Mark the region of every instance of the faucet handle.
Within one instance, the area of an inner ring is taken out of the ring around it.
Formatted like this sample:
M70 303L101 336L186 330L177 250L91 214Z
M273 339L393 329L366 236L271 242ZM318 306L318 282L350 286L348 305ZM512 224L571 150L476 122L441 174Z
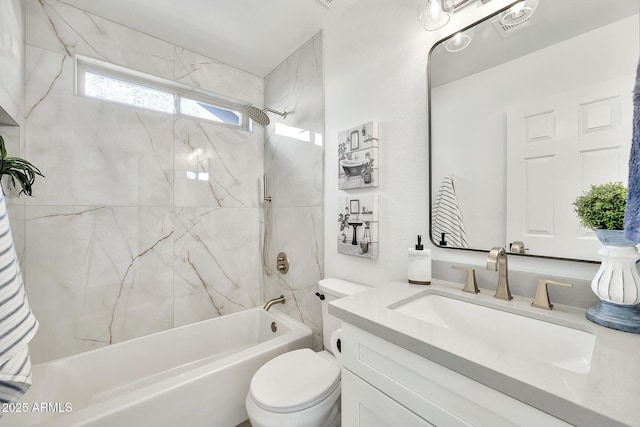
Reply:
M468 268L460 266L451 266L452 269L454 269L466 272L466 277L464 286L463 291L476 294L480 292L478 288L475 272L475 268Z
M540 308L550 310L553 308L553 304L551 304L548 293L547 285L549 284L558 286L567 287L573 287L573 284L568 284L550 280L543 279L539 279L538 281L536 293L534 300L531 305Z

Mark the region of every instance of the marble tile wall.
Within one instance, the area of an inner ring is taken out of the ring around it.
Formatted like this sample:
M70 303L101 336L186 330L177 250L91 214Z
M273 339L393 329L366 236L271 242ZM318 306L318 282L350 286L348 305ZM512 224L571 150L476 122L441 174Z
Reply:
M5 0L0 3L0 63L2 67L0 74L0 106L16 123L21 124L21 113L24 95L24 58L25 54L24 41L24 25L25 19L24 4L23 0Z
M271 243L268 249L269 266L266 270L264 283L265 300L284 294L288 301L281 309L310 326L314 333L314 346L316 350L322 349L322 325L320 300L315 296L319 281L323 276L323 198L324 114L322 45L322 33L319 32L289 57L265 78L265 106L288 113L284 119L276 115L270 115L271 123L266 129L264 154L265 172L269 174L272 202ZM276 255L281 251L287 252L290 265L289 271L285 276L275 270ZM295 135L307 141L284 135L283 128L287 130L293 130Z
M42 169L47 178L37 181L33 194L24 207L25 222L23 271L32 308L40 321L40 331L32 343L33 362L52 359L262 304L259 236L260 224L259 190L264 158L264 129L257 127L253 133L74 96L74 57L76 53L190 85L262 107L264 79L53 0L26 0L26 75L24 156ZM189 180L186 172L209 172L209 181Z

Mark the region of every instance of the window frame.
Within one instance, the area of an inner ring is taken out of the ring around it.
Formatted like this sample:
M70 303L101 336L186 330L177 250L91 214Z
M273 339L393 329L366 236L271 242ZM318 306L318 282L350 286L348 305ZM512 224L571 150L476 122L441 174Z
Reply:
M75 58L75 82L74 95L91 99L162 114L170 114L178 118L211 123L233 129L241 129L252 132L252 123L244 111L248 103L210 92L184 84L95 59L77 54ZM174 95L173 111L169 112L119 101L102 98L86 94L85 76L88 72L146 87ZM180 99L191 100L239 114L239 124L237 125L221 121L214 120L184 113L180 109Z

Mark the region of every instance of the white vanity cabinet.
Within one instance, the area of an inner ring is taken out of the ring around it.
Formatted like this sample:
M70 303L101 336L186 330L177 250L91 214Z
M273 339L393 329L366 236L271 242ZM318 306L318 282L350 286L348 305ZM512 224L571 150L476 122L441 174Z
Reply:
M354 326L343 322L342 331L342 360L343 368L342 391L342 425L370 427L383 426L485 426L489 427L512 426L570 426L566 423L548 414L444 367Z

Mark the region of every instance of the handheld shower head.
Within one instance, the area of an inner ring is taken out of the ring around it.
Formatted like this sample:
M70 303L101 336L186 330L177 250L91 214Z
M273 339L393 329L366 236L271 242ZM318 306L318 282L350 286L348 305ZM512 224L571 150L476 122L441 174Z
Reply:
M270 120L265 112L271 112L279 115L286 119L287 112L282 112L268 108L260 109L256 107L252 106L245 107L245 112L249 118L259 125L266 126L270 124Z

